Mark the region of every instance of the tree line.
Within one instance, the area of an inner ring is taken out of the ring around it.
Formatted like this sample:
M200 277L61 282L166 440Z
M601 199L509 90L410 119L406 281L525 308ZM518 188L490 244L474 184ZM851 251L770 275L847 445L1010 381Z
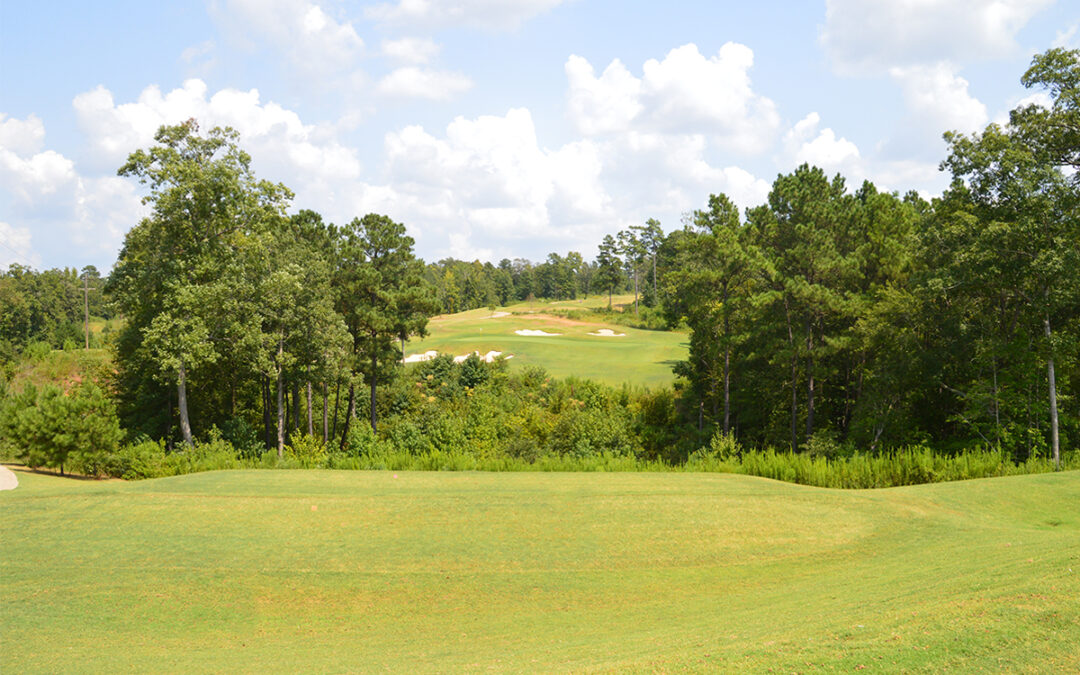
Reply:
M431 416L414 383L400 362L404 340L425 333L428 316L537 298L570 299L633 291L632 313L648 312L689 335L689 359L676 365L677 382L669 394L623 395L620 432L602 431L611 419L611 396L585 427L618 439L617 450L681 462L716 433L748 447L777 447L829 456L928 443L943 452L978 446L1001 449L1018 459L1053 456L1080 434L1080 51L1053 49L1035 58L1022 83L1048 91L1052 107L1026 106L1013 111L1007 124L970 135L946 133L951 186L938 199L878 190L869 180L851 190L844 179L806 164L776 178L766 203L741 211L719 193L667 235L655 219L605 236L591 262L575 251L539 262L507 258L496 264L447 259L424 265L400 222L372 213L337 227L309 209L288 215L292 194L285 186L257 179L235 132L224 128L202 133L194 120L158 130L153 147L134 152L119 172L146 184L151 214L129 232L116 265L106 281L70 270L38 273L14 265L0 280L0 347L13 354L34 339L58 346L76 337L80 279L86 305L92 277L97 286L95 314L118 313L124 320L115 339L114 400L126 434L185 444L216 429L239 447L285 448L306 435L344 450L355 445L360 417L375 437L388 438L379 419L395 419L390 433L401 435L408 415ZM542 378L532 375L510 387L539 386ZM571 415L560 403L555 417Z

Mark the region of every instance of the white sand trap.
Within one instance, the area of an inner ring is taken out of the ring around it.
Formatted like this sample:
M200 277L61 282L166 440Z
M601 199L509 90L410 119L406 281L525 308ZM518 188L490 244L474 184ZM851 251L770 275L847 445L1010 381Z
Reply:
M500 311L496 311L489 316L482 318L500 318L510 316L509 312Z
M525 329L515 330L515 334L523 336L534 336L541 337L560 336L563 334L549 333L543 330Z
M492 363L495 359L503 354L503 352L495 351L493 350L481 356L477 350L471 353L454 357L454 363L461 363L468 359L471 355L476 355L482 360L487 363ZM507 359L512 358L512 355L506 357Z
M6 467L0 466L0 491L5 490L10 490L15 489L18 485L18 480L16 475Z
M599 329L598 331L588 334L592 336L607 337L623 337L627 334L623 333L616 333L610 329Z
M434 350L431 350L423 353L414 354L407 356L404 360L405 363L412 363L428 361L438 357L438 352Z

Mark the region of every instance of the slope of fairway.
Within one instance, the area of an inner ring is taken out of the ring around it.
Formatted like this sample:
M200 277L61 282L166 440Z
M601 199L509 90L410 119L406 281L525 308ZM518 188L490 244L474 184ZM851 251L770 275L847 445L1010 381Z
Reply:
M496 310L481 309L433 318L428 325L430 335L423 339L413 339L406 343L406 354L416 354L431 350L460 356L477 350L481 354L496 351L514 355L509 364L515 369L525 365L541 365L556 377L577 376L616 385L627 383L653 386L666 385L673 380L672 365L686 358L689 338L684 333L635 329L593 320L587 312L571 318L544 313L544 309L565 309L573 306L573 301L532 309L522 304ZM619 337L590 336L603 328L623 336ZM519 331L544 331L558 336L517 335Z
M20 488L0 494L1 672L400 672L733 671L896 670L1078 672L1080 666L1080 472L859 492L814 489L741 476L700 474L520 474L254 471L209 473L136 483L76 481L19 472Z

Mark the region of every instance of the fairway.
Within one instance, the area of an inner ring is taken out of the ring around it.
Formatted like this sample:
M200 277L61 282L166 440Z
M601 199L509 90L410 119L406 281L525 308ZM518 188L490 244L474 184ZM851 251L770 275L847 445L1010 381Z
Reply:
M613 385L630 384L662 387L673 382L672 366L687 357L689 338L685 333L636 329L603 322L602 317L585 312L576 312L571 319L545 312L599 306L600 298L595 296L590 302L567 301L548 303L525 303L495 310L481 309L436 317L428 321L429 336L423 339L412 339L406 343L406 354L411 355L433 350L457 356L479 351L482 356L491 350L514 356L509 362L512 369L526 365L540 365L555 377L577 376ZM547 332L556 336L518 335L518 330ZM592 335L605 329L621 336L611 337Z
M806 671L989 670L1076 672L1080 667L1080 473L1037 475L872 491L833 491L740 476L707 474L525 474L287 471L215 472L133 483L80 481L18 471L20 488L0 494L1 672L553 672Z

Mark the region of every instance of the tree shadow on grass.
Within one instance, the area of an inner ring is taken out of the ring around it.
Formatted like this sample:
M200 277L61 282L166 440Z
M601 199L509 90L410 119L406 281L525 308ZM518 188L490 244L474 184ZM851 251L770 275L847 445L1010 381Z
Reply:
M2 465L17 473L31 473L40 475L49 476L77 481L91 481L95 482L111 479L69 472L67 470L61 475L58 469L53 469L41 467L32 468L23 464L6 462Z

